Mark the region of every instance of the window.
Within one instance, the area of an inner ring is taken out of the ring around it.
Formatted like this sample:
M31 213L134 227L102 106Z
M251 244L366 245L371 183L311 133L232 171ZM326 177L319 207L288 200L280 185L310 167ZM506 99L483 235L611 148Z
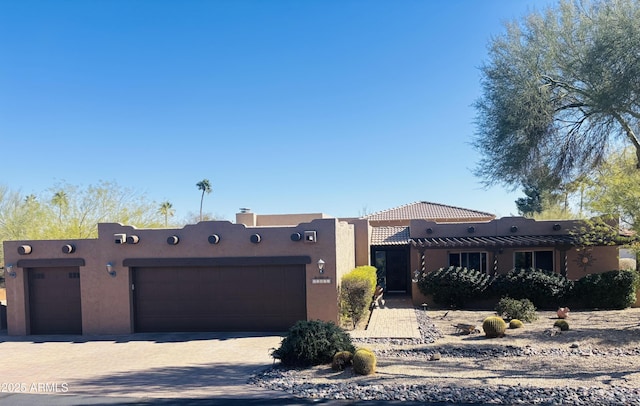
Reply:
M553 271L553 251L524 251L520 252L515 252L514 259L514 269L528 269L530 268L541 269L549 271Z
M474 269L486 273L487 271L487 252L460 252L458 253L449 253L449 266L463 267L469 269Z

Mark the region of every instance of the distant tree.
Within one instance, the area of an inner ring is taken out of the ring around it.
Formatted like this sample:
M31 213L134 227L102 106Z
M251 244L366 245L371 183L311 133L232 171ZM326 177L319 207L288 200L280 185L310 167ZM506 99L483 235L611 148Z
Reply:
M203 219L202 213L203 205L203 201L205 193L210 194L212 191L212 187L210 181L207 179L203 179L203 180L197 183L196 185L198 189L202 191L200 206L200 221L204 220Z
M542 199L540 190L536 186L530 185L525 185L523 190L525 197L518 198L515 202L517 208L519 213L524 216L531 216L535 213L541 213L543 209Z
M63 211L67 209L68 207L68 198L65 192L61 190L61 191L56 192L51 200L51 202L54 206L58 208L58 218L60 223L62 223L62 219Z
M174 212L172 204L168 201L164 201L161 205L159 209L159 213L164 217L165 227L169 226L168 225L168 217L172 216L176 213Z
M49 221L49 238L97 238L97 223L114 222L141 227L160 227L162 222L157 211L156 204L147 200L146 196L132 189L124 188L113 182L101 181L97 184L83 187L67 184L60 184L51 189L52 196L63 192L66 197L67 203L66 214L63 219L62 227L53 227Z
M541 12L532 12L521 20L507 25L505 33L492 39L489 48L489 60L481 69L483 94L476 103L478 131L473 145L483 154L475 172L488 184L518 185L523 183L536 167L543 165L566 184L601 164L611 146L629 142L634 147L636 167L640 167L640 142L636 132L640 126L640 23L640 2L634 0L586 1L574 2L563 0L558 5Z
M619 220L623 228L630 229L640 232L640 171L635 170L635 155L632 147L610 155L605 163L594 172L592 181L584 193L585 206L593 213L600 215L613 216Z

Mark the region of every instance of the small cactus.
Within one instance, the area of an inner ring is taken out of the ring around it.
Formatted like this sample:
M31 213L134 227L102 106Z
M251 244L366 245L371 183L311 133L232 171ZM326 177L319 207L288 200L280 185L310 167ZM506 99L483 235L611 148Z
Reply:
M352 352L346 351L339 351L333 357L331 366L333 370L338 371L342 371L348 366L352 364L353 356Z
M554 322L554 327L558 328L562 331L568 331L569 329L569 325L567 321L562 319L561 319Z
M512 329L516 329L521 328L524 326L523 322L517 319L512 319L509 323L509 328Z
M489 338L503 337L505 335L505 331L507 326L506 322L499 316L488 316L483 322L482 326L486 337Z
M355 373L362 375L369 375L375 373L376 369L377 360L375 355L372 351L365 349L358 349L355 353L353 357L353 368Z

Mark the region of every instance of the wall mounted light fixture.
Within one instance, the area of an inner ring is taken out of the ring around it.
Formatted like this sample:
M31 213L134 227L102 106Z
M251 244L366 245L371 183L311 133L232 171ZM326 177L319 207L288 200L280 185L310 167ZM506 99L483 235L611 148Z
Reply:
M114 277L116 276L116 272L113 268L113 264L110 262L109 261L106 265L106 270L108 274L112 277Z
M13 265L11 264L9 264L5 266L5 274L13 278L16 278L16 273L13 269Z
M322 274L324 273L325 261L321 259L319 259L317 263L318 267L319 273Z

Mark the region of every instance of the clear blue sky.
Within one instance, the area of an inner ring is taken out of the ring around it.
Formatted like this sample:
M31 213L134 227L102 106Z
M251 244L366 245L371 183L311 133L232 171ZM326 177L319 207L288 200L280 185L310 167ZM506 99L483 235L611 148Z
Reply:
M518 214L513 201L522 194L497 187L485 191L472 171L480 157L470 144L475 132L473 102L480 96L479 71L491 36L503 32L503 24L549 2L505 0L428 1L246 0L202 1L180 0L60 0L54 1L0 0L0 148L3 157L0 184L27 194L40 194L61 181L82 187L107 180L137 191L156 202L171 201L178 219L199 211L200 194L195 183L207 177L213 184L213 193L205 197L204 211L232 220L241 206L262 214L318 212L345 218L423 200L491 212L501 216Z

